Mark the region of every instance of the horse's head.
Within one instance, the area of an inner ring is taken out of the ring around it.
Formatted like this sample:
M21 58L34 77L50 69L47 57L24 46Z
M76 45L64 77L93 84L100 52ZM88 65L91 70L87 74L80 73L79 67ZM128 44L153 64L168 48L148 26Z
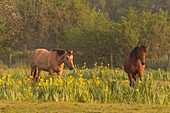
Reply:
M148 50L148 47L143 45L138 45L137 48L137 56L140 60L142 65L145 65L145 61Z
M70 70L73 70L74 69L73 58L73 51L65 51L65 55L64 62L66 63Z
M73 51L68 51L64 50L60 49L62 50L58 49L54 49L54 51L57 51L57 55L60 57L60 61L58 62L63 63L63 62L66 63L70 70L73 70L74 69L73 58Z

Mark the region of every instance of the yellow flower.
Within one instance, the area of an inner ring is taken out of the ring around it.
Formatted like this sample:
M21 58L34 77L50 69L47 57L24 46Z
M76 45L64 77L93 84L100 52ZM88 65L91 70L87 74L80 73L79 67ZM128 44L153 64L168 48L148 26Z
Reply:
M38 86L43 86L44 84L44 80L42 79L40 79L40 83L39 81Z
M10 78L7 78L7 86L13 85L12 84L12 82Z
M118 73L120 69L118 67L117 69L116 67L115 72Z
M33 76L28 77L31 79L33 79Z
M69 77L70 79L73 78L71 74Z
M18 84L19 86L22 85L22 81L18 81Z
M84 75L80 74L80 78L81 77Z
M62 86L63 82L62 78L61 80L60 78L59 81L60 86Z
M96 81L96 85L98 86L101 82L99 79L97 80Z
M41 80L39 81L43 83L45 81L43 79L39 79Z
M69 84L73 83L74 79L72 76L73 75L70 75L68 80L68 84Z
M126 83L129 83L129 80L125 80Z
M2 78L2 81L6 81L6 75L4 74Z
M108 68L110 68L110 64L107 64Z
M160 70L162 69L158 68L158 72L162 71Z
M88 85L91 85L92 83L90 80L86 82L88 82Z
M97 67L97 62L95 62L94 65L94 67Z
M11 86L12 84L12 83L9 79L8 82L6 84L7 86Z
M86 62L84 62L84 64L82 68L82 69L86 69Z
M83 78L79 78L79 82L82 83L83 82Z
M139 90L140 89L135 89L136 94L139 96L140 95Z
M39 81L38 86L42 86L42 83L40 82Z
M52 86L52 82L53 84L52 79L52 78L50 78L50 86Z
M170 77L168 80L170 81Z
M104 70L103 71L102 69L101 74L104 75Z
M112 82L116 82L115 78L114 80L113 78Z
M79 71L81 74L82 70L81 69L77 71Z
M50 78L50 81L52 81L52 78Z
M8 74L9 79L12 75L13 74Z
M1 80L3 79L0 79L0 83L1 85L3 81Z
M135 89L136 92L139 92L139 89Z
M149 76L149 79L151 82L153 78L151 77L153 76Z
M142 82L141 80L138 81L140 85Z
M44 86L48 86L49 80L46 80L45 84L44 85Z
M105 86L105 90L103 91L107 92L108 90L108 86Z
M58 85L62 86L63 82L63 80L59 77L57 78L56 79L55 83L57 87Z

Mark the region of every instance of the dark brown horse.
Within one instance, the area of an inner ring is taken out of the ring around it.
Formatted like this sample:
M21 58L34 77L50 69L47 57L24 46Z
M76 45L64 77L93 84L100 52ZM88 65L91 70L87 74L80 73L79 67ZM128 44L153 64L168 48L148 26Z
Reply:
M56 49L49 51L45 49L37 49L33 51L30 57L31 72L31 76L32 74L34 80L35 76L37 81L40 79L41 73L42 71L46 71L49 72L50 76L53 72L56 72L61 78L62 76L62 75L64 64L65 63L67 64L70 70L73 70L74 69L73 60L73 51L67 51L60 49ZM36 78L36 71L38 68L38 75Z
M145 64L146 56L148 51L148 47L147 47L143 45L137 45L130 53L126 58L124 62L124 70L128 75L130 83L130 86L133 87L134 87L134 79L136 82L136 77L138 76L142 82L142 75L145 68Z

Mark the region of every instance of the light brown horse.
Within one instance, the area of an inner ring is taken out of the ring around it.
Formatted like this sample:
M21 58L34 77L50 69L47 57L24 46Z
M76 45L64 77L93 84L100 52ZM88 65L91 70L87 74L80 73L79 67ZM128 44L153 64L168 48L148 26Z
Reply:
M31 76L32 74L34 80L35 76L37 82L40 78L42 71L46 71L49 72L49 76L50 75L54 72L56 72L61 78L62 76L62 75L64 64L65 63L67 64L70 70L73 70L74 69L73 60L73 51L68 51L60 49L56 49L49 51L45 49L37 49L33 51L30 57L31 72ZM38 68L38 76L36 77L36 73L36 72Z
M136 77L138 76L142 82L142 75L145 68L145 64L146 56L148 51L148 47L147 47L143 45L137 45L130 53L125 59L123 66L124 64L124 70L128 75L130 83L130 86L133 87L134 87L134 79L136 82Z

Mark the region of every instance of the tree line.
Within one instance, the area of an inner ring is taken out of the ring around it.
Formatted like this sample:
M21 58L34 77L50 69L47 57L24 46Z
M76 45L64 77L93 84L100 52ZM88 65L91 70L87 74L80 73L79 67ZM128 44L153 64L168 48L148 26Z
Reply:
M2 0L0 3L0 47L1 61L4 57L9 56L9 53L15 54L18 51L22 51L26 50L31 51L36 48L45 48L49 49L56 48L63 48L69 50L74 50L75 61L78 65L84 62L91 64L98 62L110 63L110 58L112 54L113 66L121 66L123 58L135 47L138 42L149 46L149 53L148 58L151 62L154 58L154 62L160 59L164 60L170 50L170 23L169 8L170 4L169 0L141 0L130 0L132 1L124 0L48 0Z

